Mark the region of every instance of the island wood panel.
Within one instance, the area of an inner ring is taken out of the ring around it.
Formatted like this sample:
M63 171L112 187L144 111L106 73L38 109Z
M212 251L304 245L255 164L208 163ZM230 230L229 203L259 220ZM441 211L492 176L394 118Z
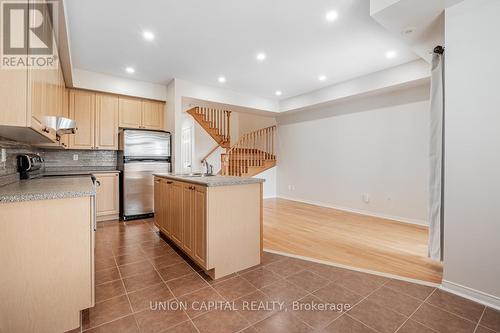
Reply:
M427 247L428 227L415 225L332 209L283 199L265 199L264 204L264 249L273 250L368 270L397 275L403 277L441 284L442 276L442 265L427 258Z
M182 210L182 217L183 239L182 249L190 256L194 256L194 221L193 206L194 202L193 191L193 185L188 183L183 183L183 194L182 201L183 199Z
M91 197L75 198L7 203L1 204L0 225L0 261L2 265L2 274L0 274L0 294L2 298L0 305L0 332L65 332L80 326L80 310L94 306L94 258L94 236L92 219L93 209Z
M207 266L207 204L206 187L200 186L194 186L191 202L192 227L193 227L192 233L194 249L193 250L193 256L197 262L198 262L203 266Z
M261 226L260 221L261 216L260 212L262 200L259 183L253 184L214 187L208 187L207 192L207 238L208 242L207 251L207 269L215 268L210 274L212 278L216 279L241 270L260 264L261 260L260 230Z

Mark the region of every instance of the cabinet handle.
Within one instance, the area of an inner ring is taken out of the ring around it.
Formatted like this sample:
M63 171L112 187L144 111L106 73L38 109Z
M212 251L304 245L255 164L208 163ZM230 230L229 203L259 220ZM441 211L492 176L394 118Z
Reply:
M46 127L41 130L46 133L50 133L50 130Z
M173 184L173 181L168 181L165 183L169 184Z

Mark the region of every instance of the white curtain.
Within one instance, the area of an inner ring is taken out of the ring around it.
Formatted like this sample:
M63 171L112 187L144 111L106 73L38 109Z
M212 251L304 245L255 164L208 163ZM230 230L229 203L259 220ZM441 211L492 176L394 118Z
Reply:
M444 128L444 65L443 67L444 56L441 54L434 53L432 63L431 85L430 122L431 127L430 150L430 170L429 225L429 257L434 260L443 261L443 176Z

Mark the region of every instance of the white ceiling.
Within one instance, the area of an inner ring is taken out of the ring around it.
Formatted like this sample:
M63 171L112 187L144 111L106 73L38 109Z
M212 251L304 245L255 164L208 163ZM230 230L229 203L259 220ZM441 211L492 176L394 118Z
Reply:
M277 89L283 92L282 99L318 89L336 83L414 60L418 57L396 38L392 36L369 16L369 0L180 0L151 0L147 1L127 0L65 0L68 18L73 66L77 68L156 83L167 83L174 77L210 85L219 86L264 97L277 98L274 93ZM340 15L335 22L329 23L325 20L325 14L333 9ZM153 31L156 37L152 43L143 40L142 33L145 29ZM266 52L267 58L262 64L256 61L257 52ZM388 50L396 50L397 58L387 59L385 55ZM135 67L136 73L131 75L125 72L127 66ZM226 84L219 84L217 79L221 74L227 78ZM317 79L321 73L329 78L322 83Z

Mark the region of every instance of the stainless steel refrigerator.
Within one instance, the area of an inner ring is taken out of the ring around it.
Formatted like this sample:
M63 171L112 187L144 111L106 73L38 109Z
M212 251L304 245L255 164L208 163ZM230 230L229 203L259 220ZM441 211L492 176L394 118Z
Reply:
M170 132L141 130L131 130L127 129L120 132L120 148L118 156L119 159L118 164L121 171L120 206L121 216L122 220L129 220L154 216L154 186L153 173L166 173L171 172L171 137Z

